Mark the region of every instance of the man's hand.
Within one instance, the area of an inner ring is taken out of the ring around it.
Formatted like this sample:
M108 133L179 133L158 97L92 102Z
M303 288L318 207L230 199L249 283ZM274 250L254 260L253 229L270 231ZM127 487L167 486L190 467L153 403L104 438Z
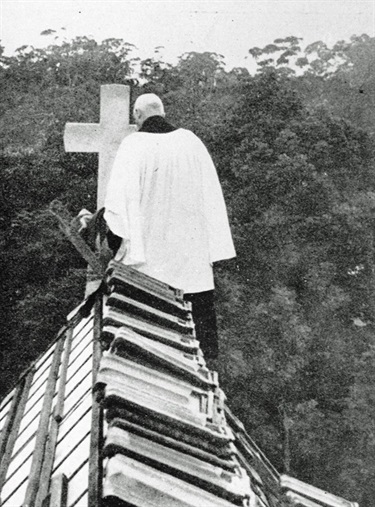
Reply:
M79 213L77 217L81 225L78 231L78 232L82 232L85 228L86 229L93 216L93 213L92 213L86 209L82 209Z

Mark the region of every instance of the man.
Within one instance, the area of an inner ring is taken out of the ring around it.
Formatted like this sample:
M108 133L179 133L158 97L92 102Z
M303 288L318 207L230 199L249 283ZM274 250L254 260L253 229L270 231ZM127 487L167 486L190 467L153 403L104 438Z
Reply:
M124 139L118 151L111 174L106 196L104 216L110 230L121 239L121 245L114 258L176 288L182 289L187 300L191 301L197 336L206 357L217 357L218 347L213 293L214 287L213 262L234 257L235 253L222 192L214 164L205 146L195 134L188 130L174 127L164 120L164 108L160 98L153 94L144 94L137 99L134 106L134 118L139 131Z

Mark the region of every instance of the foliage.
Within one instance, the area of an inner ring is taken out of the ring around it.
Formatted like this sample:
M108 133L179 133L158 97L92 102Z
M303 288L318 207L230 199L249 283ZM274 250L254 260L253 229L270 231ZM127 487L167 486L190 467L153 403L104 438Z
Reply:
M302 39L291 37L276 40L263 48L253 48L248 51L257 63L259 73L265 73L275 69L278 74L294 77L294 85L304 97L306 102L314 106L321 106L337 115L348 119L356 125L366 129L369 133L374 134L375 115L374 111L375 99L374 73L375 65L375 38L364 34L360 36L353 35L349 41L340 40L331 47L321 41L313 43L302 49Z
M107 83L133 84L133 98L146 91L157 92L164 100L170 122L192 129L207 143L217 166L227 202L238 259L216 266L217 301L222 351L217 364L231 407L280 470L370 507L374 493L374 341L373 336L375 296L374 235L375 182L373 172L374 39L363 35L329 48L319 41L302 50L302 41L295 37L280 38L263 48L249 50L258 63L258 72L253 77L244 69L225 70L221 54L193 52L183 55L175 66L163 61L159 52L141 61L132 56L133 45L113 38L100 43L86 37L55 43L45 49L21 48L10 58L0 52L0 81L3 91L0 101L0 123L3 134L1 161L0 267L5 275L1 297L2 317L2 392L10 388L17 374L14 363L24 367L42 351L63 323L65 316L82 299L85 271L81 258L61 235L45 208L58 197L74 214L82 208L94 209L97 164L95 155L63 153L62 138L66 121L87 122L99 120L99 85Z

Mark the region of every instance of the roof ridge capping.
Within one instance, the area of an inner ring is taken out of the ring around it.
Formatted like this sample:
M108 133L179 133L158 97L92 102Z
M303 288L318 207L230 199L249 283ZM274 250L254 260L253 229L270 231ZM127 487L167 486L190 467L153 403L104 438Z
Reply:
M209 369L196 339L191 314L191 305L183 300L183 293L128 267L112 262L100 289L86 299L68 315L66 324L43 353L0 404L0 450L5 450L0 478L2 505L11 507L31 502L23 498L37 495L35 507L72 507L76 506L127 507L284 507L360 507L356 504L286 475L281 476L247 432L243 424L229 409L216 372ZM57 371L52 359L58 352L61 366L58 382L53 385L57 397L55 406L44 409L46 396L51 396L51 389L47 387L49 377ZM37 425L42 414L51 414L51 439L42 456L38 442L46 437L45 427L41 434ZM30 476L27 468L36 458L43 461L41 471ZM19 423L28 428L29 444L34 445L32 452L23 443L25 431L18 432ZM50 484L42 479L49 475L52 480ZM18 403L22 393L25 403ZM62 409L59 400L65 399Z
M359 507L358 502L351 502L333 494L287 475L284 474L280 476L280 483L281 487L285 492L286 496L295 503L296 507L302 506L305 507Z

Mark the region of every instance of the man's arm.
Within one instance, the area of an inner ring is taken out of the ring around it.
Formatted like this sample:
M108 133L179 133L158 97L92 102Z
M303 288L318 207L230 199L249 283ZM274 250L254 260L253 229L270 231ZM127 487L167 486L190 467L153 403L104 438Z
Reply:
M216 169L212 159L206 148L202 142L199 150L201 163L202 177L202 187L205 215L208 234L211 264L220 260L234 258L236 254L232 238L224 197Z
M112 233L122 238L122 243L120 248L116 255L116 260L124 261L127 264L139 264L145 262L144 253L140 207L140 179L141 157L141 147L136 139L131 135L122 142L115 159L106 193L105 204L105 212L104 217Z

